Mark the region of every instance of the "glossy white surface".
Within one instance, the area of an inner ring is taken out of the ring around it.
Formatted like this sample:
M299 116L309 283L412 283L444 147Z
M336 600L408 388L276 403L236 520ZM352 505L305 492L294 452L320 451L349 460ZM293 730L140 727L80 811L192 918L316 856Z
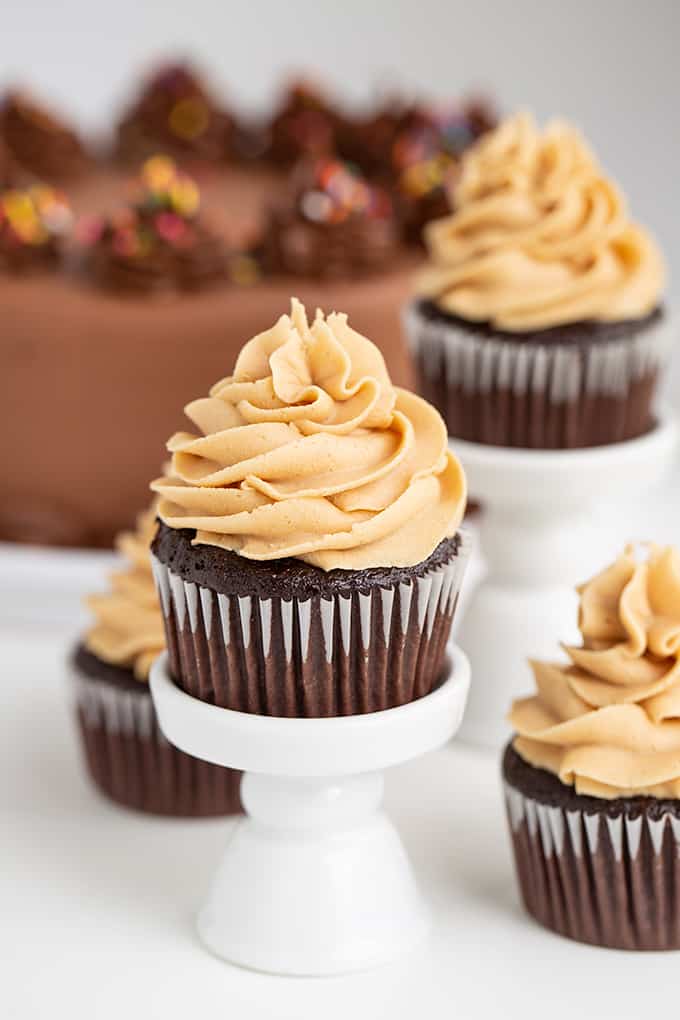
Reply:
M446 743L459 727L470 682L468 662L458 649L451 648L452 672L435 692L413 703L371 715L318 719L284 719L256 716L212 706L187 695L171 682L165 654L152 667L151 689L164 735L183 750L214 763L246 770L241 793L247 816L238 822L225 850L206 901L196 920L202 943L221 959L267 973L324 976L372 968L401 956L424 939L430 927L430 913L422 897L401 840L382 807L383 769L419 756Z
M466 1020L573 1020L574 1016L633 1018L668 1009L668 995L677 971L678 954L627 955L574 944L544 932L522 915L514 885L496 758L455 744L387 772L385 805L405 844L435 917L432 936L407 957L373 971L329 979L277 978L233 967L204 953L194 933L194 914L223 851L229 823L161 820L129 813L102 800L87 783L81 765L61 670L67 636L46 637L2 629L0 635L3 674L0 686L0 894L3 922L0 926L0 1012L4 1020L38 1020L67 1017L71 1020L115 1020L138 1016L148 1020L225 1020L345 1020L349 1017L400 1020L457 1016Z
M460 736L471 743L498 749L510 734L505 719L510 701L530 689L531 677L526 657L559 658L559 641L577 642L577 597L573 587L605 565L610 541L622 527L631 527L619 541L656 536L653 524L659 498L653 489L671 470L677 454L678 426L676 417L666 412L653 432L632 441L583 450L549 451L516 450L451 440L451 446L463 463L470 491L486 508L480 522L480 547L489 571L476 589L470 592L458 623L458 641L470 659L474 682ZM668 518L673 518L678 501L672 495L672 482L666 481Z

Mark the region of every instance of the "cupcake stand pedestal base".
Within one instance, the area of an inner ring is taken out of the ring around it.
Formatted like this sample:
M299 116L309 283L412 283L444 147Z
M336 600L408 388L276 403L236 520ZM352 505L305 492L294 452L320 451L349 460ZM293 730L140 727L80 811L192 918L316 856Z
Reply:
M532 690L527 657L559 658L559 641L577 641L577 597L573 586L606 565L602 548L603 526L597 519L600 505L618 502L624 507L661 478L672 462L678 439L677 421L665 414L650 433L638 439L591 449L548 451L494 447L451 439L450 445L463 464L471 493L484 505L480 526L480 542L489 573L470 597L456 637L469 658L475 679L460 736L469 742L491 748L499 748L511 734L505 718L512 699ZM644 534L630 538L654 538Z
M317 719L294 719L257 716L211 706L184 693L172 682L164 654L152 669L151 688L161 727L169 740L183 750L210 762L243 770L242 795L246 816L233 831L207 901L198 917L198 933L205 946L221 958L245 967L278 974L327 975L374 967L402 954L426 936L430 914L421 898L400 838L381 808L383 785L381 770L416 757L445 743L460 726L469 685L469 666L463 653L453 648L451 673L434 693L402 707L365 715Z

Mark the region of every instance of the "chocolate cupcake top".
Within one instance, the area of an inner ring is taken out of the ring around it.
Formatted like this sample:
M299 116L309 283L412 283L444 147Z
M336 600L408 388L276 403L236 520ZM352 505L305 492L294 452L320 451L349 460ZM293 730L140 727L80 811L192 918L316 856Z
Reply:
M16 273L26 273L51 268L59 263L61 239L71 226L72 216L67 200L52 188L41 185L22 190L12 189L0 193L0 270Z
M584 641L580 647L564 646L571 664L532 662L538 693L515 702L509 717L516 734L514 748L527 763L556 774L564 784L573 784L578 793L608 799L641 795L680 799L680 552L671 547L651 546L646 558L639 556L633 546L628 546L616 562L578 589L580 594L579 626Z
M604 174L577 131L566 123L554 121L541 133L531 116L522 112L477 142L463 157L461 174L453 193L454 214L428 225L425 236L431 260L417 281L420 296L433 300L442 310L473 322L486 322L505 331L523 333L581 321L622 321L645 317L658 305L664 284L664 261L649 232L630 220L622 193Z
M397 236L391 200L385 191L368 183L354 168L336 159L322 159L301 163L293 174L288 194L272 209L265 245L267 264L274 271L314 277L347 278L382 268L393 260Z
M125 115L118 126L118 153L124 159L139 160L159 150L165 151L175 156L216 162L227 155L233 123L231 117L220 108L206 86L190 68L181 64L170 64L157 70L146 83L139 98Z
M191 177L179 171L172 160L164 156L155 156L145 162L141 177L141 194L136 202L108 219L94 218L81 223L79 233L85 247L84 268L99 286L120 292L137 293L176 290L198 290L224 279L227 273L228 259L224 242L203 223L199 215L200 198L199 189Z
M184 411L200 433L177 432L167 444L173 458L169 472L150 486L160 495L159 516L169 527L196 529L195 543L217 546L257 561L295 557L326 570L415 565L428 557L444 537L454 534L465 510L466 486L461 466L448 449L446 428L439 414L421 398L392 386L380 350L349 327L346 315L318 313L310 326L302 305L293 298L291 314L282 316L274 327L248 341L237 360L233 375L215 384L208 397L193 401Z
M165 647L163 622L152 573L149 549L156 530L156 510L154 505L138 517L136 532L123 532L116 540L116 546L127 560L126 568L111 575L109 592L89 596L85 601L96 620L85 636L84 643L87 650L108 664L131 669L138 680L147 681L151 664Z
M13 158L22 169L35 177L50 181L61 181L79 175L88 167L88 157L77 135L71 128L26 95L17 91L9 91L0 104L0 135Z

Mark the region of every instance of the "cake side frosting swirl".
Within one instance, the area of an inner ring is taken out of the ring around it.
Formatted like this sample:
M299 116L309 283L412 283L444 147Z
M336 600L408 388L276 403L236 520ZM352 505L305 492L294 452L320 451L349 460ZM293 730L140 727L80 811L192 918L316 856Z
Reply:
M531 116L522 112L489 133L463 156L461 175L454 190L454 214L429 224L424 235L431 259L417 280L420 295L435 302L441 309L471 321L484 321L509 332L527 332L580 321L621 321L645 317L658 305L665 281L664 261L654 240L644 228L631 221L624 198L617 185L606 177L578 132L565 122L553 121L541 133Z
M87 649L106 663L132 669L136 678L142 681L146 680L152 663L165 646L163 622L153 577L149 550L156 531L156 508L153 506L139 516L135 532L124 532L117 538L116 545L127 561L125 568L111 575L109 592L92 595L86 599L86 604L96 620L85 636L84 643Z
M571 664L532 662L538 692L514 703L509 718L516 733L514 748L530 764L553 772L565 783L574 785L578 793L607 798L641 795L680 798L680 553L672 547L650 547L647 560L638 556L634 547L629 545L615 563L580 588L579 625L583 640L582 647L564 646Z
M151 484L160 497L159 516L170 527L196 529L196 543L219 546L259 561L293 556L325 569L415 565L428 557L443 538L454 533L464 513L466 493L463 470L448 449L446 429L437 411L422 399L392 386L380 350L348 326L346 315L318 313L310 326L302 305L293 298L291 314L282 316L274 327L248 341L238 358L233 375L215 384L208 397L191 402L184 410L201 434L180 432L167 443L172 456L170 473Z

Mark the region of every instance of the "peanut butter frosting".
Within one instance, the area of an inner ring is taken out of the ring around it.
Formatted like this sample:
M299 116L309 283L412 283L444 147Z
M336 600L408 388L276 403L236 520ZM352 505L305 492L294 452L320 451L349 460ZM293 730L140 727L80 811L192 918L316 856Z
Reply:
M665 281L664 262L655 241L645 229L630 220L625 200L615 183L606 177L578 131L567 123L554 120L541 132L530 114L519 113L479 140L463 157L461 173L452 196L455 213L428 225L424 236L431 260L420 276L417 287L421 296L434 301L442 310L473 322L486 322L506 332L528 332L581 321L623 321L645 317L658 305Z
M319 312L310 326L304 307L293 298L291 313L244 345L232 375L213 385L209 396L192 402L184 410L199 432L177 432L167 444L172 456L170 471L150 486L160 495L159 516L169 527L196 529L195 543L215 545L257 561L293 556L324 569L416 565L428 557L442 539L454 533L464 514L467 487L461 466L448 449L446 428L438 412L421 398L393 386L378 347L349 327L345 314Z
M89 651L107 663L132 669L139 681L147 680L152 663L165 646L163 622L152 573L149 548L155 534L156 507L152 507L138 517L136 532L124 532L117 538L116 545L127 561L126 569L114 573L110 578L111 591L87 597L86 603L94 615L96 621L85 637L85 645Z
M514 703L509 719L516 732L515 749L529 764L549 770L567 784L573 784L578 793L607 798L641 795L680 798L680 553L675 548L650 545L647 558L639 556L634 546L628 546L615 563L578 589L580 596L579 627L584 641L581 647L564 646L571 664L532 662L538 693Z

